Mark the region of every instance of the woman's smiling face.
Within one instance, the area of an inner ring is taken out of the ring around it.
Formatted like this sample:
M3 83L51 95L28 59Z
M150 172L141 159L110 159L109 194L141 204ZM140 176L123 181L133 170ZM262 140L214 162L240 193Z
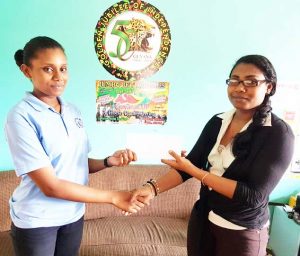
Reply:
M63 51L59 48L51 48L47 49L43 49L38 51L35 57L30 60L30 66L26 66L21 67L21 68L25 75L31 79L34 87L33 92L34 95L39 98L42 97L48 97L50 98L59 96L63 93L67 83L68 79L67 60L65 55Z
M259 82L257 86L253 87L245 87L241 81L238 85L229 85L227 90L229 99L232 104L236 109L243 110L252 110L259 106L263 101L266 94L269 94L272 88L272 85L266 81L264 82ZM231 74L231 79L235 79L240 81L249 80L261 81L266 79L262 71L252 64L240 63L233 70Z

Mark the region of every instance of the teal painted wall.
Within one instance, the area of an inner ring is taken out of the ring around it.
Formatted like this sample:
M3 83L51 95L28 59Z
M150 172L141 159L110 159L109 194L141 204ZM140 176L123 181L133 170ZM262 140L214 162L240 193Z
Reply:
M86 128L92 143L93 150L92 155L102 157L110 154L116 149L125 147L128 134L142 134L171 135L181 138L183 147L190 150L207 120L214 114L231 108L227 98L225 80L234 61L242 55L255 53L267 56L273 63L277 71L279 81L300 81L300 32L299 28L300 20L300 1L295 0L243 1L237 0L219 1L215 0L205 1L192 0L188 1L165 1L153 0L149 2L158 8L165 16L171 29L172 43L170 55L162 69L148 80L155 81L170 81L170 90L168 123L163 126L113 125L95 124L95 79L115 79L99 63L94 50L93 36L96 23L105 10L115 2L106 0L42 0L0 0L0 86L1 90L0 109L0 123L3 127L8 110L23 97L25 91L31 90L31 85L14 64L13 56L16 50L23 47L28 40L38 35L45 35L55 38L65 47L69 63L70 81L64 97L78 105L84 116ZM12 169L13 165L10 157L2 128L0 136L0 169ZM160 159L140 156L140 163L158 163ZM287 189L289 180L281 186ZM299 187L295 181L295 190Z

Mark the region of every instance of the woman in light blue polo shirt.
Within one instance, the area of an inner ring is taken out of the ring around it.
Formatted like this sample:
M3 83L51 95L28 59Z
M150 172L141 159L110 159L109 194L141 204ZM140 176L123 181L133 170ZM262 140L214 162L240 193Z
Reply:
M130 203L131 194L127 192L115 191L104 191L86 186L88 179L88 173L96 172L110 166L124 166L137 159L135 153L128 149L116 151L113 155L102 160L88 158L90 147L80 112L74 105L66 102L60 97L64 91L68 80L67 60L62 46L53 39L46 37L37 37L32 39L25 45L24 50L18 50L15 55L16 62L23 74L32 81L34 91L26 93L25 97L9 112L5 127L6 135L14 163L17 176L21 176L21 182L14 192L10 200L10 213L12 220L12 237L16 255L37 256L63 255L67 251L69 255L77 255L82 235L83 217L85 210L85 202L104 203L110 203L127 212L133 213L143 207L143 203L139 202Z

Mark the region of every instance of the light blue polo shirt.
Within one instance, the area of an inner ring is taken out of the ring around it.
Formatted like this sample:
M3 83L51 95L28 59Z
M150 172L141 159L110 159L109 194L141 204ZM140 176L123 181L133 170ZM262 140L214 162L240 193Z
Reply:
M21 177L21 182L14 192L10 200L10 215L15 226L22 228L33 228L40 227L59 226L75 222L83 216L86 204L82 203L47 197L43 193L30 178L27 173L40 168L45 167L52 166L55 174L58 178L79 184L86 185L88 181L88 154L90 150L90 145L84 128L80 111L73 105L59 98L61 105L61 113L56 112L53 108L38 99L28 92L23 100L20 102L9 112L5 126L5 132L15 167L16 174Z

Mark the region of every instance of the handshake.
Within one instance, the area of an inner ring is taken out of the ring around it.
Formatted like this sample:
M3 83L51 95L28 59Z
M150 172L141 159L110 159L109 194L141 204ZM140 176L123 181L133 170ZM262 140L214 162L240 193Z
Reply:
M112 204L122 210L122 214L126 215L126 216L131 214L136 213L141 210L144 206L149 205L150 205L150 201L159 193L159 189L155 180L152 179L149 181L141 187L136 189L132 191L114 191L112 195Z
M180 184L183 181L179 178L179 174L175 171L176 172L175 176L177 176L176 180L174 184L165 184L168 183L174 183L169 181L173 180L174 172L167 178L159 179L159 186L157 180L151 179L139 188L135 189L131 191L111 191L110 202L115 206L121 209L124 215L128 215L139 212L144 206L149 205L151 200L161 192L162 192ZM191 164L190 161L185 158L186 154L186 151L182 150L180 156L171 150L169 153L173 158L173 160L162 159L161 161L165 164L176 170L180 170L184 171L190 168ZM136 161L136 155L132 150L127 149L127 153L126 150L124 155L115 154L118 152L123 152L125 151L118 151L112 156L115 156L115 162L114 166L121 166L128 165L132 161ZM123 165L118 165L116 160L122 159L123 157L122 161L117 161ZM160 190L160 185L163 187Z

